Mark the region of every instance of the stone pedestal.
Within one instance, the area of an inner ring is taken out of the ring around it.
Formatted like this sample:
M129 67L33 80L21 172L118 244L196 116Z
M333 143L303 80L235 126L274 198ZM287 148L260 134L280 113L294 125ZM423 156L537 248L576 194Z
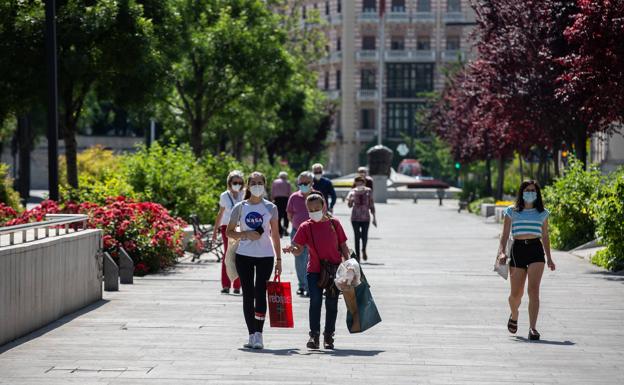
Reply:
M104 270L104 291L119 291L119 269L118 267L110 255L106 251L104 254L104 264L103 262Z
M373 175L372 177L374 185L373 192L373 198L375 203L387 203L388 195L387 183L388 177L385 175Z
M123 248L119 248L119 266L120 284L133 284L134 263L132 259Z

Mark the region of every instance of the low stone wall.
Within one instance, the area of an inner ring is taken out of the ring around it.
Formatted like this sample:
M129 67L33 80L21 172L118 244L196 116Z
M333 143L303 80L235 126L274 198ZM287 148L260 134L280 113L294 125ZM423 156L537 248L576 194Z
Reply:
M14 340L92 303L102 299L102 261L98 251L101 247L102 237L101 230L85 230L78 232L0 248L0 345Z

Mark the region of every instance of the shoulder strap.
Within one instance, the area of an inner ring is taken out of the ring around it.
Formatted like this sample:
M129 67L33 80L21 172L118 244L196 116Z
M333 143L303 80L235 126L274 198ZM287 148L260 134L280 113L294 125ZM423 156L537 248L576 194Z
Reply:
M229 192L230 191L226 191L226 194L228 197L232 207L233 208L235 204Z

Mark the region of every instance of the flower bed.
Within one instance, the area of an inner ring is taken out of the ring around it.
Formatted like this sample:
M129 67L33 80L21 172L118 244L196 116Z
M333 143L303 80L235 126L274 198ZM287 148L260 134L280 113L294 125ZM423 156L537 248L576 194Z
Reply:
M177 257L183 255L183 228L187 225L184 221L171 215L163 206L150 202L138 202L121 197L107 199L105 205L99 205L89 202L80 203L66 202L59 205L57 202L46 200L34 209L26 211L20 215L8 209L4 205L0 205L0 223L11 225L39 221L43 220L46 214L60 213L75 214L85 214L89 216L88 227L102 229L104 234L103 241L103 250L110 253L113 258L118 258L119 247L123 247L133 259L135 264L135 274L142 275L174 265Z

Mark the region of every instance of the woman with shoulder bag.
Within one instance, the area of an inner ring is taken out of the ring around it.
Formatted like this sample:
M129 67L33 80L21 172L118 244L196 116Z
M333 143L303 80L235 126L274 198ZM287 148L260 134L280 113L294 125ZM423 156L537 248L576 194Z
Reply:
M524 291L525 283L528 279L529 313L529 321L530 325L528 337L529 340L540 340L540 335L536 329L536 325L540 306L539 294L540 286L545 264L554 272L555 268L551 255L548 226L549 211L544 208L540 187L536 181L530 180L522 183L519 189L515 205L507 207L504 213L504 224L503 231L500 241L498 263L503 264L510 258L510 278L511 290L509 298L509 304L511 312L507 325L509 332L513 334L517 332L518 324L519 308ZM504 252L510 232L513 236L513 242L509 256Z
M284 248L284 253L292 252L295 256L303 252L305 246L307 246L310 254L307 266L307 277L310 296L309 318L310 330L307 346L310 349L319 349L320 325L323 291L326 292L325 302L326 314L323 345L325 349L334 349L334 338L339 292L335 285L334 280L336 271L341 262L346 260L350 254L346 244L347 238L339 221L324 213L325 202L323 196L317 193L312 193L306 199L306 205L311 218L300 225L294 238L291 246Z
M267 307L267 283L274 268L276 276L282 272L280 238L277 207L271 202L263 198L265 193L266 179L264 175L258 172L254 172L249 176L247 184L249 188L246 193L246 199L234 207L227 229L227 237L240 240L236 253L236 269L240 278L243 294L243 311L249 335L249 341L244 346L248 348L263 349L263 329Z

